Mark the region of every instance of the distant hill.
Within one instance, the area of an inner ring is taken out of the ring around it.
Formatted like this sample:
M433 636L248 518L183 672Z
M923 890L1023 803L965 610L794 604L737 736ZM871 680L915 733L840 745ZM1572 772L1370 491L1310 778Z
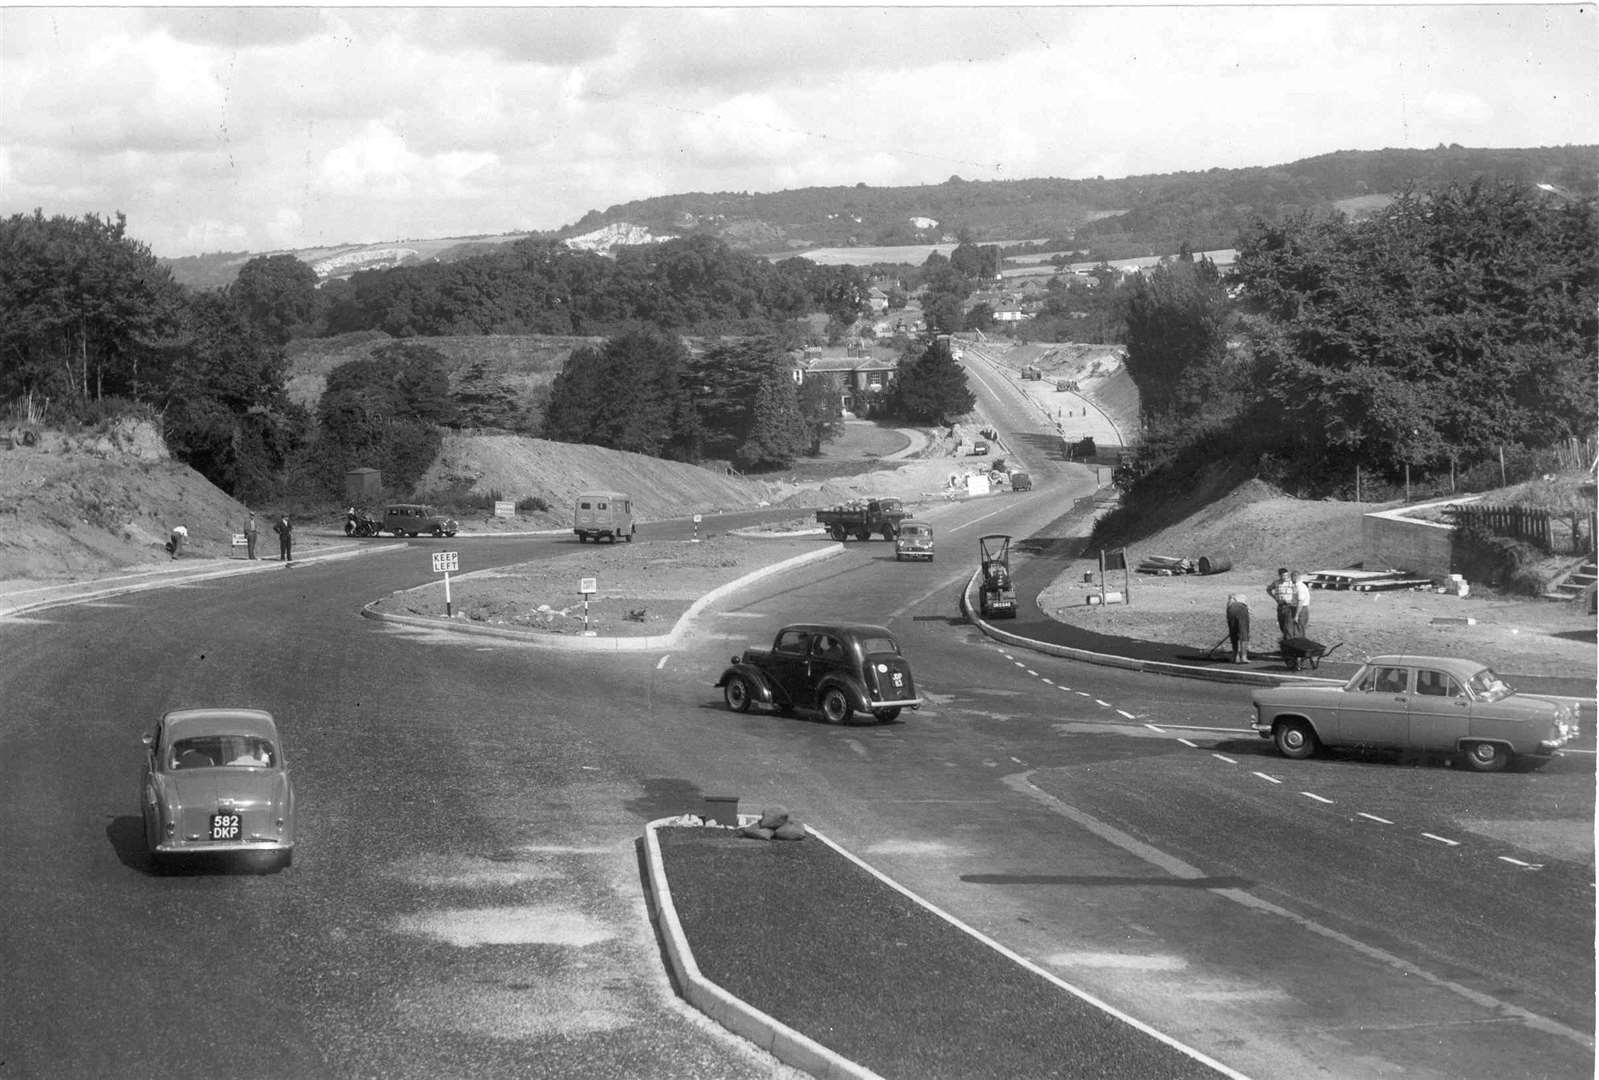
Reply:
M1589 197L1599 188L1599 146L1574 146L1519 149L1477 149L1441 146L1430 150L1341 151L1279 165L1116 178L967 181L955 176L940 184L902 187L818 187L768 193L728 192L667 195L591 211L577 222L550 232L357 244L291 251L325 278L345 277L359 269L460 259L529 236L559 239L590 251L695 234L712 234L736 250L774 256L794 254L813 248L890 248L907 245L952 244L964 237L985 244L1019 245L1032 242L1041 250L1075 247L1112 259L1232 247L1241 229L1257 217L1272 219L1299 212L1365 212L1412 184L1424 190L1483 178L1549 184ZM201 289L228 284L252 253L232 252L165 261L180 282Z

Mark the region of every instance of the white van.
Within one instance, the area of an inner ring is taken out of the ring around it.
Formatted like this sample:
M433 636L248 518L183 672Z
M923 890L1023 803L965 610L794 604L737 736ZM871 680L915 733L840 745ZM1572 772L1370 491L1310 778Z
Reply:
M636 529L633 519L630 496L624 493L611 491L593 491L579 494L574 511L574 531L581 542L604 538L612 542L619 538L630 542Z

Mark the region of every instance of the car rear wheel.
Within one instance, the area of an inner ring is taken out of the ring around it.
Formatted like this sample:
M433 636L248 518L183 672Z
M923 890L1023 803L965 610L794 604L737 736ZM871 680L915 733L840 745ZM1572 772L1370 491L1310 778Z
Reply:
M732 711L740 713L748 712L752 705L753 697L750 686L747 680L741 676L734 676L724 685L724 698L728 706Z
M879 722L886 723L895 721L901 713L901 707L891 707L874 711L874 716Z
M1509 764L1511 756L1509 752L1504 746L1493 743L1473 743L1463 747L1462 756L1467 768L1477 772L1496 772L1504 770Z
M1289 720L1278 725L1274 731L1274 740L1278 750L1285 757L1293 759L1305 759L1314 756L1319 748L1317 737L1308 723L1302 720Z
M837 687L830 687L824 693L821 700L821 709L827 721L833 724L848 724L853 717L854 709L847 695Z

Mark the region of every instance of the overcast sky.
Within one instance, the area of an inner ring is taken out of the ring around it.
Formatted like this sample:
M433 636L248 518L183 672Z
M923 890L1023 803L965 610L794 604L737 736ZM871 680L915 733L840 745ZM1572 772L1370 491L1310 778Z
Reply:
M1485 6L554 8L0 8L0 213L127 214L130 233L164 256L553 229L620 202L692 191L771 191L818 185L889 185L1043 177L1079 178L1274 164L1337 150L1435 146L1514 147L1599 142L1599 22L1593 6Z

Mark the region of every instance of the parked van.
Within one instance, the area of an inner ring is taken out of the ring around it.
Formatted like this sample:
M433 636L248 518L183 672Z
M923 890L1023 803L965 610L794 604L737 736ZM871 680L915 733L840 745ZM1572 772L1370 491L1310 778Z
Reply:
M578 494L574 513L574 531L581 542L604 538L612 542L619 538L630 542L636 529L632 512L630 495L612 491L595 491Z
M430 506L421 504L391 504L386 507L380 531L392 532L395 536L406 535L414 538L422 533L438 537L454 536L458 530L458 522L440 513Z

